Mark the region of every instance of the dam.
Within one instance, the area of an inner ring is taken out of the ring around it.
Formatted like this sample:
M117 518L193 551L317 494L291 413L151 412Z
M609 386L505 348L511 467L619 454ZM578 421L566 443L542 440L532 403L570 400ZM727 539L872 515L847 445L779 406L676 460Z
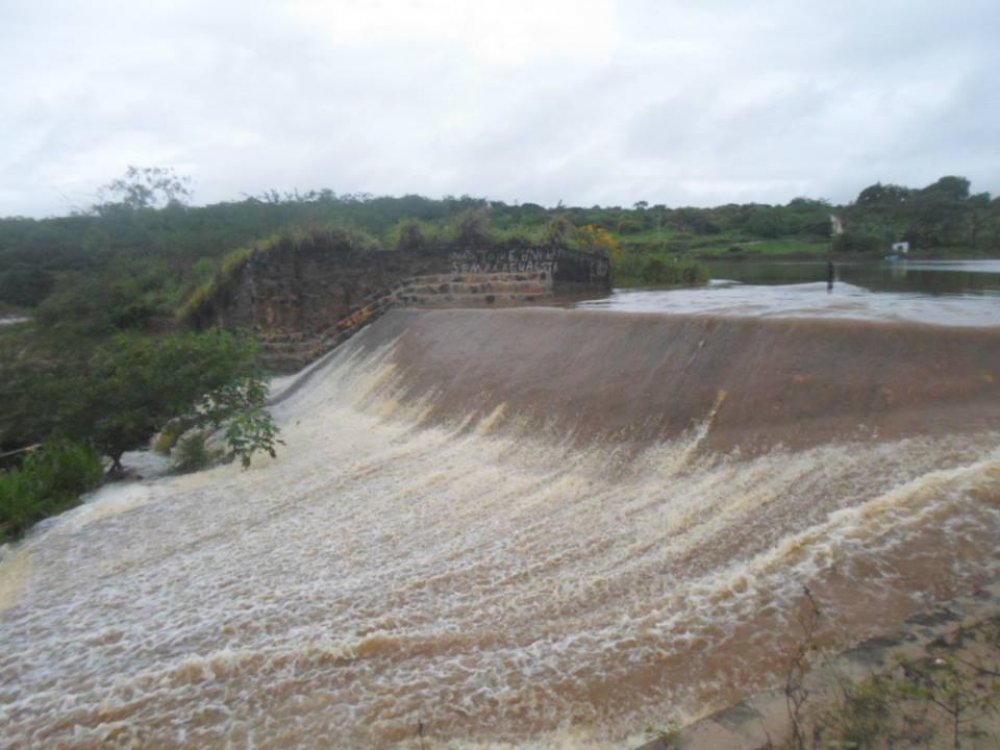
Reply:
M744 318L537 307L526 309L391 309L313 365L273 383L272 408L286 444L275 461L105 487L90 502L45 524L0 562L0 745L19 748L176 747L636 747L645 726L693 720L780 681L805 585L822 604L829 630L849 643L890 631L912 613L996 580L1000 531L1000 329L882 321Z

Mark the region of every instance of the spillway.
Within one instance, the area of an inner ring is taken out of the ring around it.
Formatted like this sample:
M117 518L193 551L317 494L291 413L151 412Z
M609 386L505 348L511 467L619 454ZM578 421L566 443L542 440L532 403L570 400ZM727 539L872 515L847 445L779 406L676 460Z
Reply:
M422 747L462 747L631 747L647 725L690 720L780 681L806 585L823 606L829 635L845 643L892 630L911 613L996 580L1000 531L1000 330L847 321L769 320L540 309L393 311L308 370L276 384L272 406L286 443L277 460L104 488L89 503L44 525L0 562L0 747Z

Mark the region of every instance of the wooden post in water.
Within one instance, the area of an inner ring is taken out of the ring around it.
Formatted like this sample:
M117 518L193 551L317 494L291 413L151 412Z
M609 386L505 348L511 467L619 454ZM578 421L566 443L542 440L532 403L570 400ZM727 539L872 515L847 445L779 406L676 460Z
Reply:
M837 236L843 234L843 224L839 217L831 213L829 216L831 224L831 228L830 243L828 253L827 276L827 281L828 293L832 292L835 279L835 268L833 260L834 246L835 240Z

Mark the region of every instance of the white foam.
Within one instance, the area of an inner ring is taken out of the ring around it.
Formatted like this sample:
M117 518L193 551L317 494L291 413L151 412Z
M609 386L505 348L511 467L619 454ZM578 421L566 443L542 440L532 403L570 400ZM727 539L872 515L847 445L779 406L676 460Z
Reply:
M234 465L184 477L111 486L29 542L31 564L0 563L0 579L20 581L0 619L0 721L14 745L83 746L100 744L287 747L416 745L416 727L421 720L434 747L619 747L645 726L698 715L736 692L767 680L803 582L832 592L840 575L866 596L916 597L915 585L898 574L930 553L939 563L919 586L961 586L995 570L990 543L1000 530L998 435L831 446L747 459L701 456L695 451L712 416L675 443L652 446L638 458L601 445L585 449L517 432L519 416L500 404L483 404L476 418L438 427L423 424L434 397L417 404L400 399L398 377L384 350L370 357L338 355L274 406L287 444L277 460L244 472ZM847 623L857 635L880 625L877 614Z

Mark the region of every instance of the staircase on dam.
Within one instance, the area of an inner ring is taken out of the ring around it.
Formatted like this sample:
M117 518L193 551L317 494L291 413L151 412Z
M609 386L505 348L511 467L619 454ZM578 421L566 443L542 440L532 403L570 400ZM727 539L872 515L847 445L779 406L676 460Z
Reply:
M296 331L259 333L264 364L272 371L291 372L299 369L342 343L393 307L498 307L533 303L552 298L551 277L547 271L530 272L429 274L404 279L390 289L381 289L369 295L328 328L315 333Z
M610 290L610 261L606 255L586 252L556 244L535 246L518 241L475 247L451 245L400 250L374 250L355 247L336 230L315 230L300 236L286 237L239 256L185 311L184 322L197 330L215 327L252 332L262 345L265 364L275 372L296 370L338 345L392 307L499 307L602 296Z
M548 295L551 291L547 271L518 273L464 273L420 276L404 281L396 296L401 303L415 306L468 305L479 306L493 304L510 304L532 302Z

